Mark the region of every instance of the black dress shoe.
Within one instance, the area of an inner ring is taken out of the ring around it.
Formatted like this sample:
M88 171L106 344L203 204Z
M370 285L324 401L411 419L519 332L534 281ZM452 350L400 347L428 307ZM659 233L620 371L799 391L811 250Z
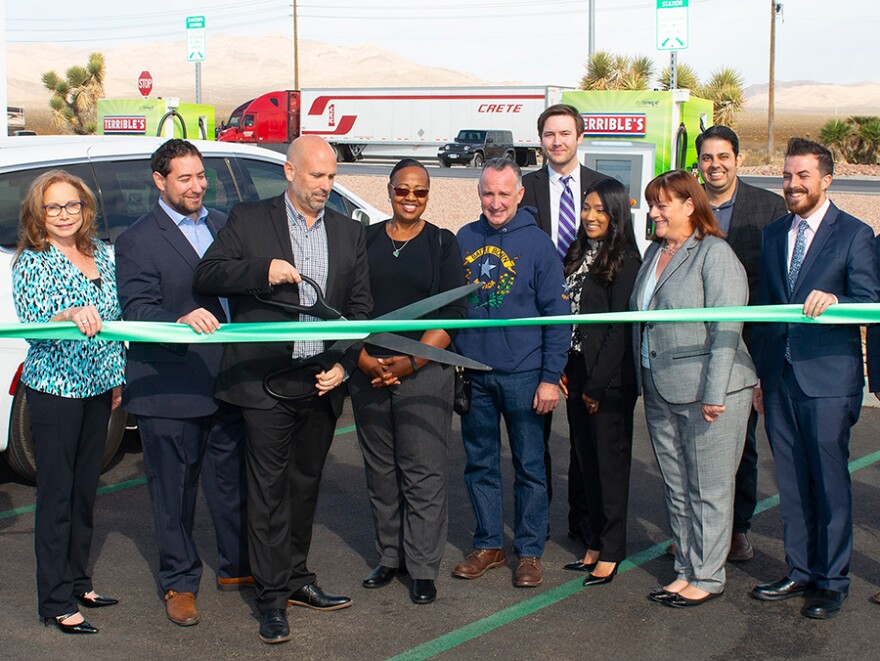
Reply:
M585 587L589 586L604 585L612 582L617 572L620 563L617 563L611 573L606 576L599 577L594 575L591 573L584 579L583 584Z
M662 603L671 598L678 596L678 593L668 591L664 588L660 587L654 590L647 595L648 599L656 603Z
M577 572L591 572L595 568L597 563L592 563L586 564L580 561L576 561L565 564L562 568L565 570Z
M674 594L670 597L663 600L661 603L672 608L687 608L696 607L721 596L724 591L717 593L710 593L704 597L696 599L688 598L680 594Z
M337 610L351 606L352 601L350 597L326 593L316 583L312 583L304 586L298 590L292 593L288 601L288 605L302 606L316 610Z
M87 596L87 592L82 594L75 595L75 599L83 606L90 608L97 608L115 605L119 603L118 599L99 595L92 597Z
M838 615L847 596L845 593L819 588L806 597L804 606L801 611L802 616L812 619L829 619Z
M413 579L410 586L410 597L413 603L418 604L428 604L436 600L437 593L434 581L429 579Z
M269 644L275 644L287 642L291 639L291 636L285 609L271 609L261 614L261 621L259 629L259 637L262 642Z
M405 573L398 569L379 565L373 569L369 575L362 581L363 588L371 589L383 587L389 584L398 573Z
M59 630L66 634L93 634L98 633L98 629L85 620L76 624L65 624L64 621L76 613L69 613L61 616L43 618L44 625L54 624Z
M750 592L750 596L756 599L766 601L779 601L791 598L805 593L811 586L798 583L786 577L773 582L758 585Z

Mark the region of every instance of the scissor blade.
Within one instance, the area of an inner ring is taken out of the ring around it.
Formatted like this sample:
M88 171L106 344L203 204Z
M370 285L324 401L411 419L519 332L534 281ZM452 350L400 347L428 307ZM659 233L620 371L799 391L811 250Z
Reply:
M375 320L401 320L416 319L447 305L469 294L485 284L480 282L476 282L437 294L395 310L376 318Z
M403 355L409 355L426 359L434 362L456 366L479 371L490 371L491 367L458 354L423 343L406 337L391 333L376 333L369 336L364 342L390 350Z

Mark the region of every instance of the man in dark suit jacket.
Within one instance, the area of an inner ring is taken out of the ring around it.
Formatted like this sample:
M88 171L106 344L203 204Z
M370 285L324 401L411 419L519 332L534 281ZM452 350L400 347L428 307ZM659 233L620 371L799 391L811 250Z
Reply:
M717 125L709 128L695 139L698 155L698 166L712 210L726 235L726 239L745 268L748 278L750 303L755 304L760 272L761 236L765 225L787 213L783 198L776 194L747 184L738 178L737 171L743 160L739 150L738 135L728 127ZM736 562L747 561L753 557L754 552L748 536L757 503L757 431L758 415L753 408L749 415L743 452L736 475L736 486L734 506L733 536L728 560ZM751 324L743 326L743 338L751 352Z
M288 603L320 610L334 610L351 605L348 597L324 593L306 565L321 474L344 398L343 380L356 369L358 347L337 362L292 375L313 385L319 396L304 402L279 401L265 392L262 379L295 358L309 358L325 351L323 341L299 341L291 343L234 343L225 347L215 396L242 408L246 429L246 457L248 472L248 536L251 565L257 590L257 606L261 613L260 638L267 643L279 643L291 639L286 614ZM202 293L232 297L235 322L287 322L300 320L302 315L278 308L253 296L282 303L312 305L315 292L306 284L299 286L301 273L319 283L329 304L349 319L367 319L372 309L363 225L324 208L337 171L333 148L316 136L304 136L291 143L284 171L289 183L285 194L268 200L233 206L228 222L196 270L196 289Z
M751 594L756 599L775 601L806 593L803 616L823 620L838 615L849 589L849 567L852 551L852 500L848 465L850 428L859 419L864 381L860 328L855 325L836 325L769 323L755 326L755 362L762 385L755 393L755 407L765 413L765 424L775 459L788 572L782 579L755 587ZM813 319L835 303L876 303L879 283L873 231L864 223L836 208L825 195L832 179L833 161L827 148L803 138L790 139L785 160L783 189L790 214L773 222L764 229L758 304L803 304L803 314Z
M538 226L551 237L562 260L571 242L559 237L559 223L560 203L564 186L562 177L570 177L568 185L573 195L575 234L580 223L580 215L587 189L594 183L607 177L579 163L577 150L583 139L585 125L583 117L575 107L565 104L557 104L546 108L538 118L537 127L546 167L524 175L522 181L524 192L520 207L529 206L538 209L535 215ZM570 461L568 477L569 520L569 537L588 543L585 495L573 446L570 450ZM544 435L548 498L552 499L552 470L549 444L552 422L552 412L545 415L545 431Z
M127 410L137 416L159 550L159 581L165 595L167 617L177 624L186 627L199 621L195 600L203 567L192 534L198 483L200 475L216 533L218 551L217 588L236 589L251 582L244 531L245 487L243 454L244 432L240 412L213 397L222 350L219 344L172 345L131 342L128 355L123 402ZM153 179L161 194L155 207L121 235L116 242L117 284L124 320L185 323L199 333L211 333L228 318L218 297L199 295L192 289L196 264L226 221L225 215L202 206L207 184L201 153L188 141L173 139L163 144L152 156Z
M866 337L866 358L869 389L879 401L880 399L880 324L876 324L868 327ZM880 235L875 238L875 251L880 262ZM880 591L870 598L873 603L880 604Z

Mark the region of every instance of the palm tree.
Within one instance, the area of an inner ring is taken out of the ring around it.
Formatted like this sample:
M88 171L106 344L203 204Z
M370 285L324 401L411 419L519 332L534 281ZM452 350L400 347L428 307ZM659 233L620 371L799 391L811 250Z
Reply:
M599 51L590 57L587 64L587 70L580 83L580 89L587 90L644 90L648 88L653 76L653 64L649 58L645 57L631 58L626 56L603 51Z
M862 144L863 163L872 164L877 163L878 149L880 149L880 118L876 117L863 118L867 121L861 121L858 132L859 138Z
M834 119L827 121L820 131L820 141L831 150L835 157L854 164L873 164L878 162L878 151L880 151L880 117L874 116L852 116L846 120Z
M855 132L850 122L839 119L831 119L820 129L819 138L821 143L830 149L836 160L848 161L851 156L850 151L850 147L851 140Z
M82 134L92 134L96 133L97 101L104 96L105 62L103 54L94 52L89 55L86 67L70 66L62 79L54 70L42 74L42 81L47 90L52 93L49 104L53 112L53 123L65 133Z
M744 102L743 85L743 76L734 69L726 67L715 71L712 75L707 84L698 86L695 91L697 96L713 101L714 107L714 123L731 127L735 126L735 116L741 109Z

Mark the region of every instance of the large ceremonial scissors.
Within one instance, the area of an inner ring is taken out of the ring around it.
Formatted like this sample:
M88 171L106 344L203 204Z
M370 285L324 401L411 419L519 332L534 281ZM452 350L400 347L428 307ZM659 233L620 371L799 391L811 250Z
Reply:
M311 357L291 359L291 363L266 375L263 381L264 391L274 398L285 401L301 401L317 396L318 392L310 378L318 371L328 369L340 360L346 350L358 342L368 343L400 354L422 358L435 362L480 371L491 370L489 366L447 350L438 348L395 333L380 332L371 334L362 340L338 340L324 351ZM397 309L374 319L383 321L417 319L466 296L480 287L482 283L477 282L440 293ZM346 320L342 313L328 303L319 285L314 280L302 275L302 282L312 287L316 295L316 301L310 306L279 302L255 295L262 303L329 321ZM299 382L304 391L293 393L282 393L272 387L272 382L286 376L285 385L289 387L292 375L306 378L305 382Z

